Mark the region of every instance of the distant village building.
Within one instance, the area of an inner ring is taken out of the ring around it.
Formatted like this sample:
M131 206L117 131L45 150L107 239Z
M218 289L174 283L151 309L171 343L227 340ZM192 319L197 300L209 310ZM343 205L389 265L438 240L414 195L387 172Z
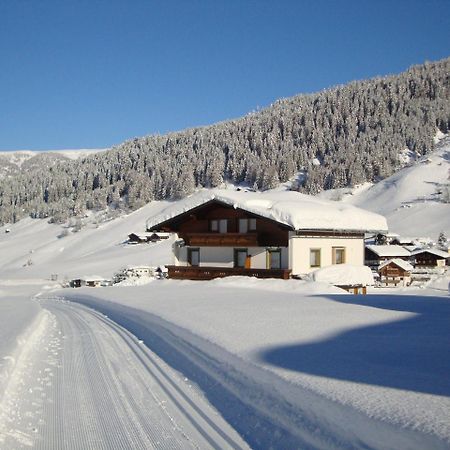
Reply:
M390 285L392 284L396 286L398 285L407 286L411 283L411 274L414 268L409 262L399 258L396 258L387 260L381 264L378 270L380 276L380 280L381 284Z
M85 286L86 286L86 281L82 279L76 278L78 279L73 279L69 282L69 286L73 288L79 288Z
M408 250L401 246L397 245L367 245L365 248L365 264L370 267L374 270L377 270L382 263L390 259L395 258L406 260L408 260L411 258L411 254Z
M242 192L227 190L217 190L195 195L170 207L159 216L147 221L147 230L173 233L176 239L173 248L173 265L168 266L168 278L208 279L233 275L244 275L265 278L286 278L303 275L321 267L345 263L360 266L364 265L364 236L366 232L387 231L385 217L348 205L344 205L293 192L271 193Z
M436 249L423 249L412 252L412 256L414 257L416 267L445 267L450 260L450 254L444 251Z
M90 287L103 287L110 286L112 285L112 281L104 278L102 277L94 276L91 276L87 277L74 279L69 282L69 286L74 288L85 287L83 286Z
M157 242L161 240L167 239L170 237L170 233L162 232L148 232L144 233L132 233L128 235L128 241L131 243L136 243L136 244L152 242Z
M417 240L416 239L411 237L407 237L397 236L392 239L390 243L393 245L407 246L411 246L416 245Z

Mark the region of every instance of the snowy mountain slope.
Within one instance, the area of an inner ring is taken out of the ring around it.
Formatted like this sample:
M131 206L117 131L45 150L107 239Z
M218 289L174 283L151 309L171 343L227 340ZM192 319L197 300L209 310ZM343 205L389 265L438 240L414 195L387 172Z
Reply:
M69 231L67 236L59 237L66 232L63 226L48 223L48 219L35 219L27 218L11 225L0 227L0 279L48 279L51 274L58 274L59 281L65 277L80 277L88 275L97 275L109 277L126 265L156 265L170 262L170 250L172 244L170 240L155 244L131 245L123 244L131 232L145 232L145 221L150 216L158 213L170 202L153 202L134 212L100 224L90 223L77 232Z
M108 149L77 149L75 150L70 150L32 151L28 150L10 151L0 151L0 177L11 176L20 171L32 169L44 163L51 164L59 160L73 160L82 158Z
M444 203L437 193L439 186L450 183L450 137L441 140L433 152L417 161L410 166L402 169L393 175L371 186L366 185L361 188L352 190L324 191L321 196L327 198L334 198L342 196L342 201L384 215L387 219L390 231L405 236L419 237L428 236L436 240L441 230L450 236L450 203ZM351 195L344 194L351 191Z

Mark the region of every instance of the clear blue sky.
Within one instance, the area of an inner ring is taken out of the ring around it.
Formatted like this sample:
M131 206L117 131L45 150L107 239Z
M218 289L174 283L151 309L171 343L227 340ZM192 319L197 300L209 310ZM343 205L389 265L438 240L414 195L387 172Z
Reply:
M0 0L0 150L29 149L99 148L116 144L133 137L202 125L240 116L282 97L317 91L347 81L400 72L412 65L450 56L450 0L357 0L353 1L289 0L154 0L53 0Z

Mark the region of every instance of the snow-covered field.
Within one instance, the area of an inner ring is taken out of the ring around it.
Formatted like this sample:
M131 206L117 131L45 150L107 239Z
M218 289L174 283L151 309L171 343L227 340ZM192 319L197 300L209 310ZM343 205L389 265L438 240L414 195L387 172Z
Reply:
M60 289L59 281L92 274L108 278L126 265L157 265L170 262L171 240L155 244L125 245L128 233L144 231L147 218L160 214L170 203L155 202L131 214L104 222L89 221L78 233L42 220L26 219L0 229L0 448L230 448L355 448L430 449L450 447L450 298L448 294L449 277L442 277L425 289L372 289L368 296L351 296L325 283L237 278L203 282L156 280L141 286L117 286L106 288Z

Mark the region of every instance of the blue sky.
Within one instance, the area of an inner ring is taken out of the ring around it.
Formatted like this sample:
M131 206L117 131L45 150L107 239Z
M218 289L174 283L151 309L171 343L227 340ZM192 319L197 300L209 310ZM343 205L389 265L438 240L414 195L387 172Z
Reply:
M450 0L361 0L357 1L245 0L146 0L54 0L0 0L0 150L34 149L95 148L108 147L133 137L203 125L238 117L283 97L316 91L352 80L400 72L412 65L450 56Z

